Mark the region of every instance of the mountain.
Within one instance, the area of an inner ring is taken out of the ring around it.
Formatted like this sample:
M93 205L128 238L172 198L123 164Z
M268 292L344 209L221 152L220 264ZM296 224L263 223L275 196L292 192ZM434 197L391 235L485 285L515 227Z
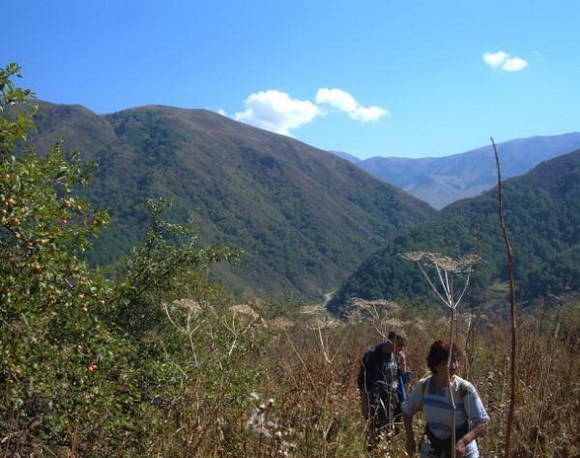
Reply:
M417 159L388 157L375 157L357 162L358 166L382 180L392 184L427 202L438 210L459 199L477 196L496 185L497 181L496 165L492 146L490 145L463 153L446 157ZM501 155L502 176L506 179L524 174L543 161L568 153L580 147L580 132L553 136L538 136L507 141L496 145Z
M361 162L361 159L357 158L357 157L348 153L341 151L328 151L331 153L336 156L340 157L354 164L357 164Z
M220 267L219 272L227 285L241 295L263 298L285 295L308 297L319 296L340 284L363 259L392 237L435 214L427 204L373 177L347 161L293 139L249 126L209 111L180 109L162 106L146 106L100 116L83 107L55 105L43 102L36 120L38 132L30 139L41 148L62 139L68 147L80 150L85 158L98 163L88 192L93 204L110 210L112 223L97 241L92 258L95 263L107 264L124 254L146 231L145 198L161 196L172 198L175 203L171 216L181 222L191 217L199 231L199 238L206 243L219 243L244 250L245 256L240 266Z
M578 291L580 284L580 149L541 164L523 176L504 182L505 219L513 249L518 299L525 300L543 295ZM429 296L428 287L418 268L400 256L404 253L419 251L435 252L455 257L471 254L478 254L482 260L476 267L475 282L481 297L491 294L498 284L507 281L507 263L503 239L498 220L498 205L497 188L478 197L457 202L445 208L433 218L389 242L365 261L343 284L329 305L335 312L349 302L349 298L358 297L365 299L423 299Z

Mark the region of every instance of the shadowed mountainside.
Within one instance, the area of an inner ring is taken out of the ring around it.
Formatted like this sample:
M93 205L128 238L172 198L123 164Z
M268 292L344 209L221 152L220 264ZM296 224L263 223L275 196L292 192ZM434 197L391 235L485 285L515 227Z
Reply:
M530 299L543 295L578 291L580 274L580 149L541 164L527 174L507 181L504 186L505 218L514 252L517 292L520 299ZM455 257L473 253L482 257L476 268L476 284L481 297L485 297L491 285L507 281L507 261L497 211L497 187L481 196L457 202L447 207L430 220L395 238L366 260L341 287L328 307L337 310L354 297L366 299L426 298L429 294L428 287L418 268L399 254L416 251L435 252Z

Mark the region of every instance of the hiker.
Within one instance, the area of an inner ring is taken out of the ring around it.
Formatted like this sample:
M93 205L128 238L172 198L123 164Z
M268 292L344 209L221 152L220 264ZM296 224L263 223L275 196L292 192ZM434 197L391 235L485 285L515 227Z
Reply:
M456 405L455 414L456 441L454 445L457 457L474 458L479 457L478 447L475 439L485 434L489 417L473 385L456 375L462 351L456 343L450 344L446 341L438 340L431 345L426 362L432 374L419 381L403 406L406 441L406 449L409 456L415 456L416 446L412 425L413 415L422 410L427 420L419 451L422 458L443 457L451 457L451 442L452 438L451 423L452 404L449 395L449 381L447 369L448 358L451 346L451 355L450 374L453 396Z
M407 335L402 331L390 331L387 340L378 344L373 349L366 352L362 360L357 382L361 398L362 413L367 422L368 442L368 451L372 450L380 438L381 433L398 432L398 424L401 420L402 411L400 406L406 397L406 384L410 382L412 377L407 367L405 349L407 341Z

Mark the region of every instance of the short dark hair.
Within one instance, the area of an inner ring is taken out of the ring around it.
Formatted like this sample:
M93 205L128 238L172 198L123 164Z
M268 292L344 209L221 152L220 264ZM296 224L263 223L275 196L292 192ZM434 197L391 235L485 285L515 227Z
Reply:
M449 357L450 345L448 341L442 340L438 340L433 343L430 348L427 358L427 364L432 373L435 373L434 367L443 361L447 361ZM461 348L455 342L451 345L452 351L451 349L452 354L458 358L463 357L463 352Z
M394 343L396 339L401 339L405 341L407 341L408 340L407 335L402 329L398 329L390 331L387 337L390 341Z

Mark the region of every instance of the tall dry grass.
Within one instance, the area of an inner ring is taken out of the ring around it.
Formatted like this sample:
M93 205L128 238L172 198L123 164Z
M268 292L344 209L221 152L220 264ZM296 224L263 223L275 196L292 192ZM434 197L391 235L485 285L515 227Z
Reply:
M288 456L311 457L365 457L365 436L356 383L360 360L365 351L382 339L381 332L391 326L402 327L409 335L408 360L417 380L426 372L425 358L429 346L435 339L446 338L449 318L431 313L426 318L409 307L392 304L379 314L355 314L350 321L337 321L316 309L290 319L255 320L252 329L242 334L219 333L217 326L202 338L215 341L196 346L200 368L197 379L189 381L182 400L167 413L167 420L151 435L150 455L221 457L269 457ZM549 323L529 315L520 327L518 350L521 366L512 440L514 457L567 457L580 456L578 428L580 413L578 343L578 323L563 315ZM500 322L480 320L481 325L474 329L469 379L475 384L491 417L487 435L478 441L483 457L502 456L505 440L510 378L510 327ZM381 444L378 456L405 456L402 434ZM458 336L461 343L465 343L466 333L460 323ZM228 355L235 338L235 349Z

